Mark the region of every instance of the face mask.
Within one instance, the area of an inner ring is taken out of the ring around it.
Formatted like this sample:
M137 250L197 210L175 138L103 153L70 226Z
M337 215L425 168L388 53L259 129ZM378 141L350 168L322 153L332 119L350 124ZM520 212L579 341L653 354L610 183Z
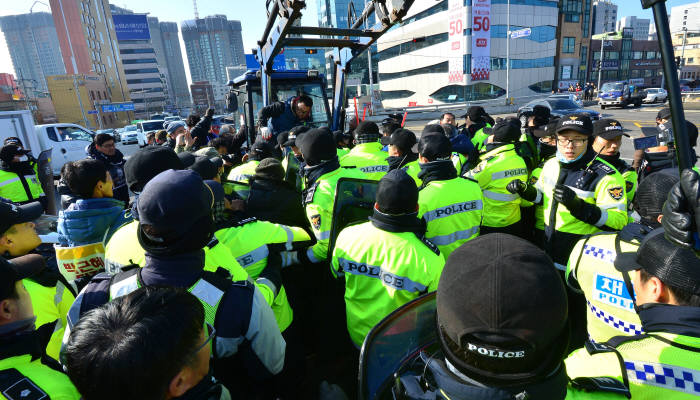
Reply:
M27 155L22 155L24 156L19 157L19 162L24 162L29 160Z

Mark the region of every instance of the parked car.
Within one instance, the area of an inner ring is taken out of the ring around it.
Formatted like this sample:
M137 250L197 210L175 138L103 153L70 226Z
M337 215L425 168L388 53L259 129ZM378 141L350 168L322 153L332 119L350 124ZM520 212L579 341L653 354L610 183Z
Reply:
M164 120L166 122L176 121L183 120L178 116L167 116L169 117L165 117Z
M553 94L548 97L553 98L561 98L568 99L574 102L580 106L581 107L583 107L583 103L580 97L575 93L563 93L561 94Z
M139 142L138 137L138 129L136 125L130 125L123 127L124 131L121 135L121 139L123 144L134 144Z
M582 107L574 101L568 98L564 98L560 95L554 95L542 99L534 100L522 106L518 109L517 116L524 127L527 123L527 119L535 106L540 105L544 106L550 109L552 116L562 116L574 113L586 113L594 121L600 119L600 114L596 111Z
M662 88L645 88L647 94L643 101L645 103L653 103L662 102L660 103L666 102L668 95L667 91Z
M137 123L138 141L139 146L143 147L147 144L146 139L147 135L151 132L158 131L163 129L164 119L157 119L153 120L142 121Z

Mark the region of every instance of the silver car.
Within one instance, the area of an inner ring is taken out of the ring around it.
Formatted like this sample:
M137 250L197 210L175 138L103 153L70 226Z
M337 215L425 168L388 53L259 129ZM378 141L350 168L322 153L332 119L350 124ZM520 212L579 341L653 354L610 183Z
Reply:
M649 88L645 90L647 94L643 101L645 103L653 103L662 102L660 103L666 102L668 95L667 91L662 88Z

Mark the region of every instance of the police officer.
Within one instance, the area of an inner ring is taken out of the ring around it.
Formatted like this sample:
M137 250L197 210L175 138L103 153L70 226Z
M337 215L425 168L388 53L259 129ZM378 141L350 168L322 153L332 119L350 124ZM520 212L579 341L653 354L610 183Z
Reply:
M38 163L32 158L30 159L31 152L22 148L21 144L6 144L0 150L0 196L20 204L30 203L36 201L40 201L45 209L48 203L38 177Z
M310 129L308 126L301 125L291 129L287 132L283 132L277 137L279 146L283 151L284 157L282 161L282 165L285 171L284 180L292 184L300 193L302 189L302 178L300 172L300 168L302 168L303 158L299 149L296 144L297 137Z
M143 286L173 286L187 289L200 300L205 309L206 321L216 329L214 344L214 375L230 388L236 385L244 392L251 381L261 382L279 373L284 366L285 344L272 311L258 289L248 281L232 281L230 273L220 268L215 273L204 271L205 257L203 249L210 241L215 229L211 208L214 201L212 192L194 171L167 170L147 183L137 201L139 217L138 240L146 252L145 266L114 275L98 274L81 292L70 310L65 340L81 315L115 298L129 293ZM271 274L268 279L276 280L277 288L281 282Z
M458 174L465 172L471 167L469 161L472 161L475 166L478 159L478 154L467 136L462 134L453 135L452 128L448 133L441 125L433 124L428 124L424 126L420 137L432 134L443 135L450 139L452 151L450 157L450 158ZM462 153L455 149L455 145L460 148L468 152ZM466 138L469 143L466 147L463 138ZM460 140L452 140L457 138ZM467 149L471 146L471 150Z
M458 176L457 172L449 159L451 147L449 140L444 135L423 135L418 144L420 167L419 175L422 183L419 193L419 212L418 216L426 222L426 238L436 245L445 259L457 248L464 243L478 236L482 220L483 202L481 190L478 183L470 179Z
M636 252L619 253L615 261L615 268L622 273L628 275L634 287L634 300L645 334L617 336L598 346L600 350L610 353L591 358L582 352L573 354L566 362L567 369L573 377L592 372L629 382L632 399L686 399L697 398L700 394L698 379L700 375L700 261L692 251L675 246L664 238L663 230L659 229L647 235Z
M56 322L55 326L46 346L46 354L57 360L66 324L66 319L68 311L75 298L75 293L73 288L60 273L47 267L36 272L30 277L24 279L24 285L31 298L32 305L36 318L36 326ZM0 201L0 254L11 261L17 257L23 256L35 251L37 247L41 245L41 239L36 233L34 221L40 217L43 209L40 203L36 202L18 206L6 203Z
M7 400L38 399L48 398L65 400L82 398L64 372L59 363L45 354L46 346L56 323L45 324L36 329L35 324L36 318L33 311L31 298L22 281L46 267L41 256L32 254L16 258L11 262L0 257L0 347L2 351L0 358L0 392Z
M524 160L516 153L514 145L520 138L520 122L515 117L497 121L493 128L488 129L489 137L485 141L484 152L480 155L479 164L464 175L477 181L483 192L484 207L481 234L486 234L496 232L506 232L516 235L522 235L520 204L521 200L517 193L510 193L505 187L514 179L524 183L528 181L528 171Z
M472 143L477 150L481 152L485 145L484 141L490 136L484 131L484 128L493 126L494 122L492 118L487 114L483 107L479 106L470 106L467 111L463 116L465 119L465 132L469 138L471 138Z
M610 233L602 232L585 237L576 244L568 262L566 274L568 285L585 296L587 308L587 324L586 329L589 339L598 342L603 342L615 336L642 334L642 327L634 307L634 299L630 294L631 282L625 280L625 276L614 268L614 262L619 252L635 252L646 234L661 226L662 215L661 211L667 194L679 180L677 176L662 171L646 177L639 185L638 198L633 204L641 220L627 225L620 232Z
M625 182L626 197L628 205L633 201L637 187L638 181L637 171L621 159L620 151L622 143L622 136L629 137L624 131L620 122L613 119L606 118L595 122L593 125L593 150L597 153L599 158L605 161L617 169L622 176Z
M538 165L539 161L538 147L536 137L534 131L547 125L551 117L551 113L549 108L541 105L536 105L526 119L526 124L523 128L523 133L520 138L520 143L516 147L521 157L523 157L528 165L528 169L531 171Z
M543 205L545 226L545 250L552 258L558 268L563 272L570 253L577 241L584 235L595 233L605 229L619 230L627 224L627 205L623 179L614 167L597 157L591 146L592 124L590 118L585 114L571 114L561 118L556 127L557 145L557 155L545 163L539 178L534 186L527 186L519 179L509 183L508 190L512 193L518 193L526 200Z
M355 146L347 154L340 158L340 165L344 167L355 167L365 174L366 179L378 180L389 170L385 160L387 156L386 152L382 151L382 145L379 140L381 136L378 127L374 122L368 121L362 121L354 131L354 138Z
M381 140L382 144L388 146L389 157L386 158L386 161L389 165L389 170L402 169L408 173L415 180L417 185L420 185L420 180L417 178L420 171L418 160L418 154L413 151L413 147L417 143L415 134L410 130L399 128L393 132L390 136L384 136Z
M555 156L557 150L555 130L558 122L558 118L551 121L547 124L538 128L532 129L532 134L537 140L537 151L539 164L531 171L529 185L535 185L541 173L544 164L550 159ZM544 245L544 210L541 204L534 205L534 214L532 234L533 243L542 248ZM522 206L530 206L533 204L522 198L521 203Z
M697 240L700 235L700 224L698 224L698 215L700 215L700 175L694 170L686 169L681 174L680 182L674 186L668 197L663 209L663 213L665 217L662 221L666 236L668 240L676 245L685 248L694 249L700 257L700 245Z
M273 156L274 149L271 143L263 140L259 140L254 143L246 157L244 155L244 164L234 167L229 173L226 179L224 186L227 195L234 193L241 198L245 200L249 194L249 179L255 174L255 169L262 160Z
M602 389L605 378L588 378L570 381L563 363L566 352L569 333L567 322L567 299L564 287L548 256L529 242L511 235L498 233L480 237L463 245L452 253L445 266L437 289L435 329L440 351L430 353L422 352L416 361L407 364L412 368L400 377L401 391L397 398L422 399L562 399L566 398L607 399L624 398L614 392L625 393L625 387L613 381L614 385Z
M332 270L336 275L345 277L345 294L347 326L352 341L359 348L370 329L384 317L405 303L429 291L435 290L444 262L437 247L425 239L421 222L417 217L418 191L414 181L402 169L389 171L379 182L374 209L370 221L343 229L339 235L332 259Z
M305 251L296 252L297 260L304 264L322 262L327 260L329 256L328 252L335 200L335 194L337 182L341 178L367 179L367 175L355 168L341 168L337 155L333 136L328 128L319 128L308 131L298 139L298 144L306 164L302 172L306 188L302 194L306 215L310 223L317 243Z

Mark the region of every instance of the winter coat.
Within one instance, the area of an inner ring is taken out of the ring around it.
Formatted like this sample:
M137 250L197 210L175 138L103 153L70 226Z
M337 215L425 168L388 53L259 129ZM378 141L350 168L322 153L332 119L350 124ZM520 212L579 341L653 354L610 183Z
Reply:
M86 149L87 155L91 158L103 162L109 173L113 181L113 198L119 200L123 201L125 205L129 205L129 193L126 181L124 170L125 159L121 151L117 149L113 156L108 156L97 150L94 143L91 143Z
M78 199L65 210L59 212L57 231L59 235L59 243L63 246L79 246L92 243L102 242L106 243L115 231L124 224L132 221L131 215L126 215L123 202L112 198L97 198L95 199Z

